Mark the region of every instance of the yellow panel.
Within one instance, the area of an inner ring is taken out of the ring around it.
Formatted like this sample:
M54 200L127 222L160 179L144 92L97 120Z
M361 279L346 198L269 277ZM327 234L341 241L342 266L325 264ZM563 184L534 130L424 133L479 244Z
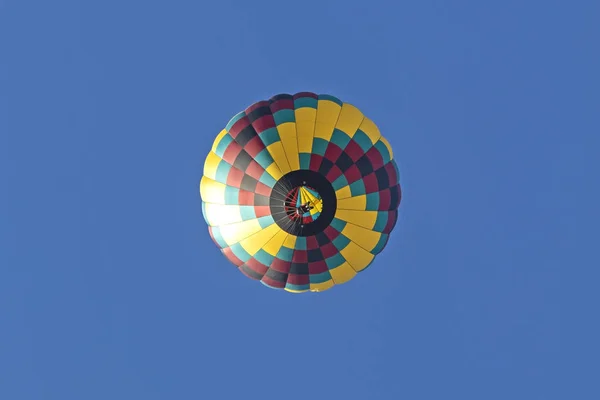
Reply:
M350 104L344 103L341 109L341 112L338 120L336 124L336 128L342 131L348 135L352 138L361 124L364 118L363 114L359 109L354 106Z
M290 167L287 158L282 142L278 141L266 147L273 160L274 160L279 171L271 170L273 172L267 171L272 177L277 180L281 178L284 174L290 171Z
M369 138L374 145L377 142L381 136L381 134L378 128L375 123L371 120L369 118L365 117L360 126L360 128Z
M240 206L236 205L225 205L219 204L205 203L205 214L207 219L210 226L216 226L228 224L241 222L243 220L241 213Z
M222 129L215 139L212 146L212 151L215 152L217 148L218 145L222 139L227 133L227 131L226 129Z
M386 146L388 150L390 155L390 159L393 159L393 152L390 144L385 137L381 136L380 139L381 142Z
M285 240L284 242L284 246L290 249L294 249L295 248L296 240L296 236L292 235L288 235Z
M304 107L295 110L296 128L298 140L298 149L299 153L312 153L312 145L314 133L316 114L317 116L317 110L310 107Z
M329 124L333 127L338 119L341 110L341 106L333 101L327 100L319 100L317 108L317 115L316 120L318 123Z
M351 223L365 228L371 230L375 227L376 222L378 215L378 211L367 211L347 210L339 209L339 207L336 211L335 217L343 221Z
M359 272L367 267L371 263L375 256L362 248L355 243L351 241L340 253L348 262L355 271Z
M336 191L336 198L339 200L350 197L352 196L350 186L346 186Z
M274 161L271 165L266 168L266 172L270 175L276 180L278 180L283 176L279 167Z
M331 288L335 285L334 284L333 280L328 280L328 281L321 283L310 283L310 290L313 292L321 292Z
M356 276L357 272L352 268L348 262L344 262L343 264L333 269L330 269L329 271L336 285L337 284L341 284L347 282Z
M204 165L204 169L203 171L204 175L211 179L216 180L216 173L218 166L221 162L221 158L217 154L210 152L207 156Z
M371 252L375 248L379 241L381 237L381 233L370 230L348 222L341 233L353 242L365 250Z
M262 229L257 219L252 220L244 221L243 222L220 226L219 228L219 232L225 242L230 246L237 243L246 238L256 233Z
M300 169L299 160L299 156L297 139L296 132L296 126L295 122L289 122L277 126L278 131L291 169L296 170Z
M359 210L365 210L367 202L366 195L357 196L344 199L338 200L338 205L336 206L340 209Z
M283 289L285 290L292 293L303 293L309 291L307 290L297 290L291 289L286 287L286 288Z
M275 235L263 248L267 253L275 257L283 245L284 242L289 234L281 229ZM279 226L276 223L275 226Z
M277 224L273 224L259 231L253 235L241 241L240 244L252 257L262 248L279 232L281 232L281 228Z
M226 185L222 184L204 176L203 176L200 183L200 192L202 201L206 203L225 204L225 193Z

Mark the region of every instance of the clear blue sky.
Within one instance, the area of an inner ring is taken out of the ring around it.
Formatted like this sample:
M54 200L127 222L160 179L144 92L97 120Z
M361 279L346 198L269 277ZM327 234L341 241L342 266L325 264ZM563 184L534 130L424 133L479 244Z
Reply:
M48 1L0 0L0 398L4 400L256 399L491 400L590 400L600 398L598 296L599 195L600 5L597 1L302 1ZM223 258L209 237L201 212L198 184L210 143L231 116L251 103L280 92L307 91L332 94L357 106L376 122L395 150L404 189L399 221L386 249L371 268L349 283L320 294L294 295L269 289L243 276Z

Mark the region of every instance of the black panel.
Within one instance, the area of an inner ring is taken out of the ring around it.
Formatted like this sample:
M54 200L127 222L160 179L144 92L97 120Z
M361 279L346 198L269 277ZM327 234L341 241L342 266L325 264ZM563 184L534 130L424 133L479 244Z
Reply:
M321 247L331 242L331 241L327 235L323 232L319 232L315 237L318 243Z
M250 268L245 264L239 267L241 269L249 276L254 279L258 280L262 279L263 276Z
M277 282L286 283L287 281L288 274L277 271L271 268L269 268L266 273L265 276L272 279Z
M235 141L243 147L245 147L248 142L256 136L258 136L253 126L252 125L248 125L248 126L241 130L238 134L235 139Z
M328 175L326 174L332 169L335 164L330 160L324 157L322 160L321 164L319 167L319 172L324 175Z
M309 268L307 263L292 263L290 269L290 274L304 275L308 275L309 273Z
M374 171L374 169L372 163L368 157L366 156L362 156L356 163L356 164L358 168L361 173L362 177L365 177Z
M288 193L290 189L306 185L315 189L320 195L323 202L323 210L319 216L315 221L302 225L301 223L291 224L290 218L276 218L276 223L285 231L297 236L311 236L323 231L330 224L334 217L337 206L337 200L334 189L329 181L321 174L317 172L308 170L297 170L289 173L282 177L276 184L270 198L270 204L271 214L277 214L277 216L285 215L284 201L286 197L280 193Z
M347 171L354 163L352 159L346 152L342 152L338 159L335 163L342 171L343 172Z
M270 204L270 199L269 197L257 194L255 194L254 197L254 205L257 206L269 206Z
M246 170L251 163L253 159L252 158L245 150L242 150L238 155L235 160L233 166L238 169L242 171L246 171Z
M289 94L278 94L270 98L269 102L271 103L275 102L279 100L293 100L293 95Z
M393 210L399 207L400 197L399 189L398 185L394 186L395 187L390 188L391 199L390 210Z
M378 183L379 189L380 191L389 187L389 177L387 171L383 168L379 168L375 173Z
M258 184L258 180L248 175L244 175L244 176L241 182L240 187L242 189L251 192L255 192L257 184Z
M308 255L308 262L313 262L322 261L324 258L320 249L312 249L307 251Z
M271 114L271 111L269 106L265 105L257 108L248 114L247 115L248 118L251 123L264 116L267 115Z

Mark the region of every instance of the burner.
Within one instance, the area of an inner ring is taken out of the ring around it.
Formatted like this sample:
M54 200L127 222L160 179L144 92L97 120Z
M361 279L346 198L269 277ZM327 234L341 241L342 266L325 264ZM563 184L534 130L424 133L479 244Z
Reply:
M291 234L298 236L309 236L323 231L333 220L335 214L337 203L335 192L331 184L324 176L317 172L308 170L296 170L285 175L278 181L273 189L270 200L270 208L274 219L281 228Z

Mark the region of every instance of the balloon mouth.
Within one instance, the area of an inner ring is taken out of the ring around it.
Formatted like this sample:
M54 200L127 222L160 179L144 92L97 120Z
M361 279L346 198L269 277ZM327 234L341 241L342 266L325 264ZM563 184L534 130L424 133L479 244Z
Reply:
M331 183L320 173L309 170L296 170L285 175L274 185L270 198L270 211L276 223L285 231L296 236L311 236L323 231L330 224L334 217L337 205L337 199Z

